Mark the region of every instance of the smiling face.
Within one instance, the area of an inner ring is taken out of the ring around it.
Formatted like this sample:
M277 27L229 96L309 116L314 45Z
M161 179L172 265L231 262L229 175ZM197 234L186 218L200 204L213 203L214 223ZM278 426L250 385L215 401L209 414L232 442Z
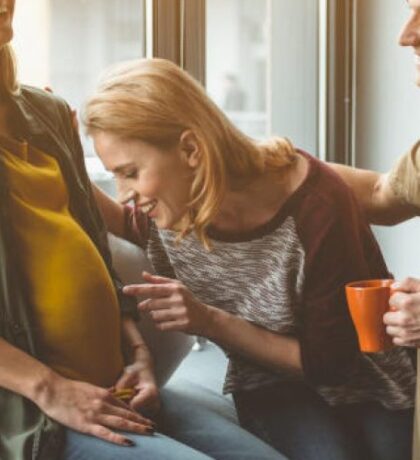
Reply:
M10 42L13 37L13 32L12 23L14 10L15 0L0 0L0 48Z
M195 165L181 147L170 149L161 149L136 139L123 139L113 134L100 131L92 134L95 149L106 169L114 173L117 183L119 201L123 202L134 198L137 206L155 222L158 228L165 229L175 229L177 224L187 212Z
M400 34L399 42L401 46L409 46L413 48L414 54L414 58L416 70L416 84L420 87L420 0L407 0L407 3L410 8L411 12L409 17Z

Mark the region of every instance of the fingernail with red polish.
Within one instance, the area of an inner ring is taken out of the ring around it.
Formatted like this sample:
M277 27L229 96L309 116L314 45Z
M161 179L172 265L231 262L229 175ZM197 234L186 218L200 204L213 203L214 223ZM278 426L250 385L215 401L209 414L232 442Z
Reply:
M136 444L131 440L126 438L125 440L124 438L124 445L130 447L132 447Z

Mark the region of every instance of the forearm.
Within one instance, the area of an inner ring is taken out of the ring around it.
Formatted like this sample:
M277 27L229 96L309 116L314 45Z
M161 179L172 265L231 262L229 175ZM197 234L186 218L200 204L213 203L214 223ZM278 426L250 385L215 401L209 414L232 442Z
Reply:
M346 183L350 187L354 193L365 213L369 215L379 203L377 202L378 198L378 185L381 180L381 174L373 171L364 170L351 167L340 164L330 163L329 165Z
M388 182L386 174L382 174L372 171L359 169L339 164L330 163L329 166L336 171L352 190L370 223L381 225L393 225L406 220L415 216L418 211L415 207L404 202L396 197Z
M117 236L127 240L143 248L145 242L143 239L146 232L147 223L145 218L142 222L137 216L135 209L117 202L103 192L93 184L92 185L96 202L101 211L104 220L108 231Z
M222 347L236 354L241 355L268 368L275 370L287 370L294 373L302 374L302 368L299 343L296 338L274 333L236 316L214 307L200 302L185 285L178 281L160 276L143 273L145 284L141 284L125 286L124 294L140 296L145 299L138 306L141 312L148 312L152 319L160 330L167 331L175 330L206 337L217 343Z
M0 338L0 387L1 387L22 395L37 404L44 394L46 389L59 375L42 363L29 355Z
M210 311L210 319L206 333L207 337L222 347L252 360L265 367L275 371L285 370L295 374L302 374L303 372L300 354L300 348L298 340L293 337L274 333L261 327L255 325L243 319L213 307L209 307Z
M127 317L123 317L122 324L123 345L129 360L131 362L135 361L142 364L144 367L149 369L153 374L153 359L149 350L136 324L132 318Z
M419 214L419 209L414 205L409 203L401 197L397 196L390 183L389 174L382 174L376 183L374 191L375 201L375 206L371 211L369 221L374 224L385 225L394 225L412 218Z
M124 207L106 194L101 190L93 183L92 186L96 202L101 211L104 220L108 231L119 237L124 238L125 236L125 224Z

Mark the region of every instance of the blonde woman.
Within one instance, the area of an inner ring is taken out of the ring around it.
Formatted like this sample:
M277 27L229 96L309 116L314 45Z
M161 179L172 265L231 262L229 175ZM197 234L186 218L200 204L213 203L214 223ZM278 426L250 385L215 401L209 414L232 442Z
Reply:
M134 200L135 207L118 205L99 192L97 197L109 227L114 233L132 240L146 248L158 275L144 274L146 284L127 286L124 292L145 298L138 306L141 312L150 315L160 330L176 330L209 338L224 348L230 359L224 390L233 394L241 424L292 459L338 459L401 460L410 458L412 408L415 376L412 360L405 349L397 348L382 354L363 355L358 350L355 332L345 303L343 285L350 280L389 276L382 255L351 194L337 176L313 157L295 148L285 139L275 138L266 142L256 142L237 130L206 95L202 87L174 64L164 60L148 59L121 64L108 73L86 105L84 120L97 152L107 169L115 174L121 201Z
M105 230L93 197L85 169L80 144L72 126L72 114L65 102L44 91L18 84L13 53L9 43L13 34L12 21L15 4L13 0L0 0L0 411L0 459L5 460L116 460L141 460L271 459L278 458L277 453L244 430L208 410L197 408L189 400L175 394L172 398L163 395L162 426L166 435L158 433L154 422L144 416L145 411L152 414L160 405L150 354L131 317L136 316L135 302L120 293L118 281L113 274L107 247Z

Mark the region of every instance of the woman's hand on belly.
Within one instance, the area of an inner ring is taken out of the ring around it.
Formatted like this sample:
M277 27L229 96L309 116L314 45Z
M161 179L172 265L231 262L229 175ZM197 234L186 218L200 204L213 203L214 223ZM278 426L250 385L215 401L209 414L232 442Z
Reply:
M143 435L152 434L155 428L154 423L137 413L129 406L112 395L109 390L84 382L67 379L55 374L49 380L39 392L39 396L36 401L43 412L63 425L74 430L97 437L109 442L125 446L131 446L133 442L115 431L125 431Z

